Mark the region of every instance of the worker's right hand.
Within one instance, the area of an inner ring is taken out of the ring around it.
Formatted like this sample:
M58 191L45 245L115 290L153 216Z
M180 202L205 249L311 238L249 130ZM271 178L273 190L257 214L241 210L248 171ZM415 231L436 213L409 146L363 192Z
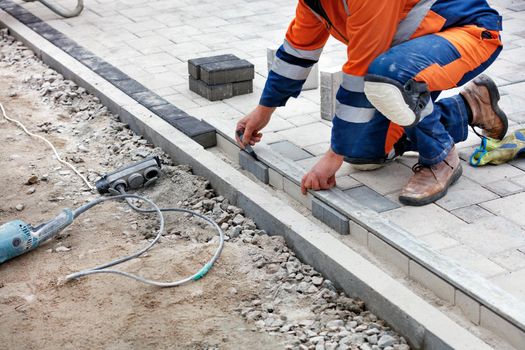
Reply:
M267 107L259 105L250 113L243 118L237 123L236 130L236 139L240 147L244 149L245 145L254 145L262 139L262 133L260 132L269 122L272 114L276 107ZM243 137L242 142L238 134L239 131L243 133Z

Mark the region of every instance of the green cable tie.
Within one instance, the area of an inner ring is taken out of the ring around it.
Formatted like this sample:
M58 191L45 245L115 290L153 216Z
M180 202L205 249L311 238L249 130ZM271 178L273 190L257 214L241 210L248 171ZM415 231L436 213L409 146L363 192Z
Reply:
M212 266L210 263L208 263L202 267L199 271L193 278L194 281L196 281L202 278L208 273Z

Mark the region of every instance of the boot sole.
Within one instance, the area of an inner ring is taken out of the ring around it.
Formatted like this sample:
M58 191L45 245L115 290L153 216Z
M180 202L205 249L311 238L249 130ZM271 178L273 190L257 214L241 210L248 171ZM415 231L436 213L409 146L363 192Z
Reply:
M508 130L508 119L505 113L501 109L498 104L500 98L500 94L498 89L495 83L488 75L482 74L473 80L474 83L479 86L485 86L488 90L492 108L496 114L502 122L504 126L502 133L498 138L500 140L505 136Z
M422 206L433 203L438 200L445 196L448 192L449 187L455 184L459 179L462 175L463 171L461 163L456 171L452 175L448 183L442 191L435 194L431 196L421 199L417 199L409 197L405 197L399 196L399 200L402 204L412 206Z

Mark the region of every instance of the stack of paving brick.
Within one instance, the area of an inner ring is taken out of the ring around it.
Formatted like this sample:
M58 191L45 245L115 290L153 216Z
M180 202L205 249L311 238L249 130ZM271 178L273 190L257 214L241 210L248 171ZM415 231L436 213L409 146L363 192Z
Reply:
M234 96L246 94L253 92L254 65L247 61L239 58L234 55L228 54L216 56L192 59L188 61L189 79L189 84L190 90L206 98L211 101L215 101L230 98Z

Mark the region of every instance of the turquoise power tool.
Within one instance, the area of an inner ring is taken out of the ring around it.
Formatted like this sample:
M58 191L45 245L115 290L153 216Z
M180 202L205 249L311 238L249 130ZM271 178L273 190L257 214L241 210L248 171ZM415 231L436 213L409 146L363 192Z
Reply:
M73 212L69 209L64 209L58 216L51 220L36 227L34 227L20 220L15 220L7 223L0 226L0 264L6 261L36 248L41 244L53 237L72 223L74 217Z
M36 227L34 227L20 220L14 220L0 226L0 264L8 260L32 250L53 237L70 225L77 216L82 212L78 209L74 211L70 209L64 209L60 214L53 219ZM118 194L118 189L137 189L143 186L148 186L156 181L160 173L161 164L159 157L150 157L144 160L117 170L109 174L105 175L97 181L96 186L99 193L102 194L109 193Z

